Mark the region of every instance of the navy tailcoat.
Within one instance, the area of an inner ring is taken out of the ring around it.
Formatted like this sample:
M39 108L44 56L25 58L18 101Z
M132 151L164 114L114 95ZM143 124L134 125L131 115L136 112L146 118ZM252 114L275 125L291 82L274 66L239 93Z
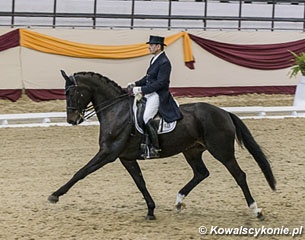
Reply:
M159 107L159 113L166 122L171 122L182 119L183 116L178 106L169 90L171 68L171 64L168 58L164 51L148 68L146 76L139 80L135 82L136 86L141 86L141 90L143 95L155 92L159 95L160 106Z

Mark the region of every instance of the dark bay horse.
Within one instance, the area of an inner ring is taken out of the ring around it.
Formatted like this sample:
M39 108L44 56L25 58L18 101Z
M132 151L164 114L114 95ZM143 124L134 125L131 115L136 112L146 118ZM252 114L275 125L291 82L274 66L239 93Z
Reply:
M138 188L144 196L148 209L147 219L155 219L154 211L155 204L147 188L137 161L143 136L139 132L135 131L133 117L131 109L134 97L129 95L126 89L121 88L117 83L97 73L87 72L81 72L68 76L61 70L66 82L67 122L74 125L80 124L85 119L84 114L90 101L100 123L99 149L98 153L65 184L49 196L48 200L53 203L57 202L60 196L65 195L73 185L86 176L118 158L134 180ZM181 104L181 110L184 116L182 120L178 121L175 130L169 133L159 135L161 150L160 154L162 159L181 153L185 156L186 160L193 170L193 178L177 193L176 209L180 210L184 205L183 200L192 190L196 185L209 176L209 172L202 159L203 152L208 150L212 156L222 163L232 175L242 190L249 208L258 218L263 219L263 211L257 205L250 192L246 179L246 175L241 169L236 161L234 145L235 140L249 151L261 169L271 189L275 190L276 182L269 163L265 155L242 120L233 114L215 106L205 103Z

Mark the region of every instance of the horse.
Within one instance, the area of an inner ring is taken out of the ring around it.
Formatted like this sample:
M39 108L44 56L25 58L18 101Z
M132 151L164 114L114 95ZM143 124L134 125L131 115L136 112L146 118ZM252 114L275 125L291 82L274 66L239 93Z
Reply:
M65 81L67 123L74 125L81 124L86 118L85 112L89 115L95 114L100 124L99 150L89 162L75 173L71 179L48 197L49 202L54 203L59 202L59 197L67 193L70 188L80 180L118 158L132 178L145 199L148 211L145 219L152 220L156 219L154 212L155 203L147 188L138 163L141 158L141 145L144 135L135 129L135 121L132 108L135 97L130 95L127 89L120 86L114 81L98 73L92 72L77 72L69 76L62 70L60 71ZM178 121L173 131L159 136L159 140L161 148L160 158L167 158L177 154L182 153L193 172L193 176L185 186L181 188L176 197L175 209L180 212L185 206L184 199L199 183L209 176L209 172L202 159L203 152L207 150L214 158L221 162L233 177L241 189L244 195L249 208L258 219L265 219L263 209L259 207L250 192L246 179L246 174L240 167L235 157L234 144L235 140L241 147L245 147L257 163L265 177L271 189L275 191L276 182L269 161L259 145L255 140L248 128L238 116L219 107L202 102L182 104L180 106L184 118Z

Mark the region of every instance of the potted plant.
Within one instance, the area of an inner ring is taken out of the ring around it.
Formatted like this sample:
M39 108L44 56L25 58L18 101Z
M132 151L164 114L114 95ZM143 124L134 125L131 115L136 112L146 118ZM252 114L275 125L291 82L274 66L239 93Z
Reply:
M305 76L305 53L303 52L302 52L298 54L294 53L295 52L290 51L294 58L292 59L293 63L290 73L290 77L296 77L300 71L301 75L302 73L302 76Z
M300 73L301 73L302 77L301 81L297 84L294 98L294 102L293 105L296 106L300 106L304 107L305 105L305 53L303 52L297 54L291 51L290 51L294 58L292 59L293 63L293 64L290 70L290 78L295 77Z

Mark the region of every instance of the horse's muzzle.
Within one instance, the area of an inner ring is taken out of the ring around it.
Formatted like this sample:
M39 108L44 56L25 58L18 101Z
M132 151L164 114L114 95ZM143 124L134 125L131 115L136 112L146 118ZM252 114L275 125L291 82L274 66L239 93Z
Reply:
M83 122L84 120L84 118L82 114L78 114L80 113L77 111L67 111L67 121L68 123L73 125L77 125Z

